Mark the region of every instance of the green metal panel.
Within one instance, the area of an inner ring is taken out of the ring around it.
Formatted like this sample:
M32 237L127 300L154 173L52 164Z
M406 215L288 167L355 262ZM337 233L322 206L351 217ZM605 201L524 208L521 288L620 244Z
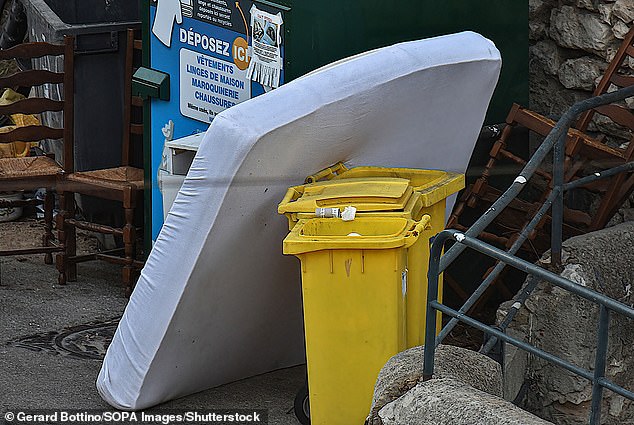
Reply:
M487 118L488 123L503 122L512 102L527 104L528 98L528 5L526 0L446 0L442 1L422 0L405 0L398 2L390 2L375 0L285 1L291 8L286 24L287 72L287 80L291 80L323 65L353 54L403 41L423 38L467 30L475 31L491 39L502 53L503 64L502 73Z
M423 0L403 0L399 2L391 2L375 0L325 0L319 1L297 0L255 0L270 6L280 5L284 15L285 39L285 81L289 81L328 63L365 51L399 42L424 38L467 30L475 31L492 40L501 52L503 62L501 75L486 118L487 124L502 123L513 102L528 104L528 0L445 0L441 1ZM149 30L150 0L140 0L143 21L144 65L150 65ZM149 139L151 120L149 108L145 107L146 164L150 163L151 144ZM149 222L149 189L146 193L146 229L150 229ZM146 179L150 182L151 175L146 170ZM169 100L178 103L178 98Z

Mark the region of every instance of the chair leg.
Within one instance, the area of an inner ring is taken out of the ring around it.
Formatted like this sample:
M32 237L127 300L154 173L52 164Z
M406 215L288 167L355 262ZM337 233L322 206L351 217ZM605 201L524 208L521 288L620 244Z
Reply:
M123 268L123 274L122 278L126 295L127 297L131 294L134 281L134 269L133 264L135 257L135 245L136 237L134 223L134 208L125 208L125 225L123 229L123 233L124 249L126 264Z
M632 178L622 173L622 174L612 177L609 181L609 186L607 191L602 197L599 207L589 227L591 231L599 230L605 227L616 212L627 196L618 196L623 189L626 194L629 194L632 183Z
M71 260L76 254L76 234L74 226L67 223L66 219L74 214L74 198L73 193L67 192L62 192L59 194L60 202L60 210L57 216L57 224L59 244L63 248L62 252L57 255L56 260L56 266L59 272L58 283L63 285L70 281L76 281L77 277L76 264Z
M60 209L56 217L56 224L58 236L58 243L63 250L56 255L56 267L58 271L58 284L63 285L67 283L67 263L66 224L65 218L68 213L66 210L66 194L63 192L59 192L59 201Z
M69 281L73 282L77 281L77 264L74 260L76 256L76 229L74 225L67 225L66 234L67 260L67 268L66 266L68 282ZM72 201L73 197L71 193L71 217L74 217L74 205Z
M52 230L53 218L54 196L52 190L48 187L45 192L44 205L44 213L45 229L45 233L43 237L43 246L46 247L51 246L51 242L54 238ZM51 253L46 253L44 260L45 264L53 264L53 259Z

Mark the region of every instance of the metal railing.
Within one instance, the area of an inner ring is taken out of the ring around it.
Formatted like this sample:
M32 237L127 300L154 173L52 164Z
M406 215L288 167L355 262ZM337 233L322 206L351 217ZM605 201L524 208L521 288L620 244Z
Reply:
M581 113L599 106L621 101L634 95L634 85L617 91L578 102L563 115L511 185L473 225L464 233L454 230L445 230L436 237L432 245L428 275L428 302L427 306L424 365L424 377L429 380L433 375L435 349L460 321L491 335L480 352L488 353L498 340L506 342L568 370L591 381L593 385L590 424L600 423L602 392L606 388L634 401L634 393L605 378L610 312L616 312L634 320L634 308L626 305L514 256L548 211L552 208L551 239L551 262L555 265L561 264L564 192L619 173L634 171L634 161L564 184L564 172L565 144L569 128ZM504 332L540 280L544 280L600 305L597 349L594 371L588 371L525 342L508 336ZM508 251L501 250L481 241L476 238L518 195L546 157L553 149L553 189L530 222L526 224ZM457 257L466 247L480 252L496 260L496 265L458 311L438 303L438 288L439 276ZM502 323L497 327L488 326L470 317L466 314L504 269L508 264L528 274L529 279ZM440 311L452 318L436 337L436 311ZM456 243L442 255L445 242L450 239Z

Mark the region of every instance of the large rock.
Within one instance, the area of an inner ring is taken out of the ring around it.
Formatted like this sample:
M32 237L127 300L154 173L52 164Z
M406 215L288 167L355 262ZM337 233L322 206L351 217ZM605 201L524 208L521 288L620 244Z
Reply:
M607 67L607 64L601 60L586 56L579 58L566 60L559 69L559 79L563 86L569 89L578 89L590 91L594 89L594 81L601 76Z
M537 61L532 61L529 65L530 80L529 89L529 107L533 110L555 119L559 117L575 103L589 97L589 93L585 91L573 90L566 89L560 82L558 78L547 74Z
M577 7L586 9L590 11L598 11L598 4L595 4L595 0L577 0L576 3Z
M605 23L598 14L586 12L571 6L563 6L560 8L552 10L550 22L550 35L560 46L575 49L581 49L589 52L598 54L605 58L606 51L613 45L615 38L611 26Z
M616 20L616 21L612 29L614 34L617 39L623 40L629 32L630 28L627 24L620 20Z
M549 75L557 75L562 64L565 58L564 54L561 49L551 40L542 40L530 47L529 50L531 60L537 60L542 69Z
M611 3L602 3L598 5L598 10L601 18L603 22L607 24L612 25L613 18L612 17L612 13L614 5Z
M630 0L618 0L614 3L613 10L613 15L625 23L631 23L634 19L634 1Z
M551 9L558 4L556 0L529 0L528 3L529 21L542 21L548 23Z
M533 425L544 425L550 423L531 414L498 397L478 390L454 379L434 379L417 385L403 396L381 409L379 415L384 425Z
M535 41L547 38L549 33L548 30L548 26L546 23L539 21L529 21L528 28L529 26L529 40Z
M550 17L550 12L556 2L552 0L528 0L529 22L529 39L534 40L540 40L548 37L548 29Z
M445 345L440 345L436 351L435 362L434 378L452 378L488 393L498 396L502 396L502 369L498 363L483 355L463 348ZM381 425L378 415L379 410L384 406L400 397L422 381L422 375L424 348L419 346L404 351L394 356L387 362L379 373L375 387L371 410L366 423L372 425Z
M587 370L592 370L594 366L598 320L598 306L553 285L542 282L529 298L511 326L510 331L544 350ZM579 284L607 295L628 305L634 305L634 250L631 245L634 232L634 221L570 239L564 243L563 268L561 275ZM588 424L592 387L589 381L533 356L526 356L525 351L507 351L505 370L515 369L514 376L521 376L526 364L525 376L529 389L524 406L530 411L557 424L564 425ZM631 354L631 348L634 344L634 321L612 313L610 324L607 375L608 379L630 390L634 390L634 358ZM603 411L602 424L634 424L634 403L605 389L603 400ZM499 320L505 315L505 311L499 311ZM549 259L547 255L541 261L548 263ZM508 302L501 310L509 309Z

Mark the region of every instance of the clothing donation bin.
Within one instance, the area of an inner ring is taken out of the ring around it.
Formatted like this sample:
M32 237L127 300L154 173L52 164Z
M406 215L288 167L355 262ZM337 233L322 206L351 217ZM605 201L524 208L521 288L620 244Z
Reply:
M316 218L299 221L284 240L284 253L296 255L301 261L302 285L311 425L340 425L362 424L369 410L376 378L380 370L389 358L406 348L407 314L406 300L409 262L408 249L415 245L430 222L430 217L424 214L419 222L401 217L358 217L351 221L344 221L338 218Z
M408 250L409 262L408 270L410 282L407 293L407 335L406 348L424 344L424 339L427 290L427 272L429 260L429 240L445 228L445 198L464 188L464 174L433 170L374 167L357 167L349 169L340 163L307 177L308 184L289 188L277 211L286 215L291 231L299 219L315 218L316 208L337 208L341 211L347 206L355 207L357 216L401 217L419 221L424 214L430 215L430 228L424 231L418 242ZM442 280L439 293L442 297ZM438 320L438 331L442 322Z

